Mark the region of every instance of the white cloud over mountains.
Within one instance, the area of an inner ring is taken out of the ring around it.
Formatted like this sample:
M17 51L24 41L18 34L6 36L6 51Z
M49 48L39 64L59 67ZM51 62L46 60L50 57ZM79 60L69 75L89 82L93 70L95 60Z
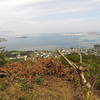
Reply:
M9 36L14 35L12 36L19 35L38 35L43 33L66 32L89 32L100 31L100 27L99 29L100 23L100 0L0 0L0 31L7 31L5 32L0 32L1 37L4 33L5 34ZM8 34L7 32L8 30Z

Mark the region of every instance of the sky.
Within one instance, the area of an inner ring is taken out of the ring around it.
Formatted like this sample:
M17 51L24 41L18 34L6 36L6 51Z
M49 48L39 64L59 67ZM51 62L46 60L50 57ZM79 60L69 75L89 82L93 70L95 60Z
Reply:
M77 32L100 32L100 0L0 0L0 36L19 36L32 35L34 36L46 34L60 33Z

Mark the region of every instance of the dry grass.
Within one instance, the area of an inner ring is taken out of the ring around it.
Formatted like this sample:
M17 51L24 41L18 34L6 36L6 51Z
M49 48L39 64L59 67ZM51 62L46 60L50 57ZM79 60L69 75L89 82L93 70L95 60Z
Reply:
M2 71L9 74L7 75L9 76L2 78L0 78L0 100L85 100L84 94L84 90L83 92L79 82L77 74L71 69L63 67L65 66L57 59L53 59L49 58L47 59L38 59L34 62L30 61L20 62L13 62L15 63L5 65L5 67L1 68L0 67L0 71Z
M3 82L3 84L0 83L0 87L2 85L6 85L1 87L3 88L1 89L0 90L0 100L79 100L77 99L82 100L85 100L83 99L82 98L82 96L80 97L79 94L80 96L80 92L67 82L62 80L63 79L52 76L47 77L47 76L45 77L44 75L44 82L40 84L41 83L36 82L36 80L31 83L27 83L29 82L25 79L21 81L22 80L18 81L18 80L15 82L10 83L7 85L8 82ZM81 99L78 99L80 98L81 98Z

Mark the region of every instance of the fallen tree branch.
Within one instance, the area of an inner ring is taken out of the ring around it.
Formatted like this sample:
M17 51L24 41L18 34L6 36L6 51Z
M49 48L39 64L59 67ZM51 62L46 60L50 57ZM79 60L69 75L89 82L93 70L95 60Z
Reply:
M6 73L0 73L0 78L8 76L8 74Z
M75 69L75 72L76 70L78 74L82 83L89 89L91 88L91 86L89 82L87 82L87 81L84 74L83 69L82 71L83 67L82 66L78 66L67 58L64 54L60 52L61 51L57 49L57 51L69 64L69 65ZM82 65L82 55L80 53L80 62Z

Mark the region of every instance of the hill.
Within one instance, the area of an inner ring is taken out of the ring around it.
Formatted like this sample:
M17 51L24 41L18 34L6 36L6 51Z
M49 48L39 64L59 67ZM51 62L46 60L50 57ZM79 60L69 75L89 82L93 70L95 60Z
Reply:
M86 77L91 84L93 83L93 87L92 91L93 95L94 96L86 94L89 92L86 92L87 90L84 85L81 84L80 78L75 70L70 66L66 63L65 63L63 58L45 58L47 59L42 58L38 58L34 61L29 60L25 61L19 61L9 62L1 67L0 70L1 73L6 73L3 75L1 75L0 82L0 100L99 100L100 91L99 88L99 82L100 80L90 76L93 75L98 78L99 72L99 71L98 67L99 63L97 59L96 66L97 66L95 70L95 67L91 68L88 66L89 70L87 71L86 72ZM76 54L75 54L68 55L69 59L72 60L78 64L77 59L78 59ZM94 64L93 61L94 61L92 57L87 57L83 57L88 60L85 61L83 58L84 62L84 65L88 65L90 61ZM92 59L90 60L89 58L90 58Z

